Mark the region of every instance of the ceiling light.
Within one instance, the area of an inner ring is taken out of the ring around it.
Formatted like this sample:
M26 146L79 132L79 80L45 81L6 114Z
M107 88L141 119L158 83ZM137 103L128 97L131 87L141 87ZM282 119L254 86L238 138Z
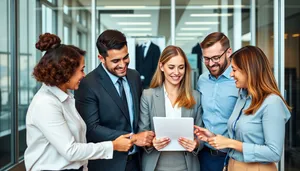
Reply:
M135 9L146 8L146 6L104 6L104 8L109 9Z
M202 33L177 33L177 36L201 36L204 34Z
M151 25L151 22L119 22L116 24L121 25Z
M300 34L292 34L292 37L299 37L300 35Z
M143 17L151 17L151 14L111 14L110 16L114 18L124 18L127 17L125 18L129 17L127 18L136 17L136 18Z
M203 31L210 30L210 28L182 28L179 30L192 31Z
M219 24L219 22L185 22L186 25L215 25Z
M201 7L206 8L242 8L246 6L244 5L204 5Z
M192 37L177 37L176 40L194 40L196 38Z
M122 28L122 30L127 31L150 31L153 29L151 28Z
M151 33L127 33L128 36L150 36L153 34Z
M191 17L212 17L227 16L231 16L234 14L230 13L214 13L210 14L190 14Z

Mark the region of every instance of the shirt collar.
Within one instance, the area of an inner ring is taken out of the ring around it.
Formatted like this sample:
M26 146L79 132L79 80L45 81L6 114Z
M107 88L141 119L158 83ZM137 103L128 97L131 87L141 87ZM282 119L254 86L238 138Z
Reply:
M152 41L148 41L146 42L145 42L141 45L143 46L147 47L146 48L150 46L151 42Z
M114 85L115 84L116 84L119 78L119 77L116 76L110 73L106 68L102 62L101 64L102 66L110 78ZM123 81L124 79L126 83L127 81L126 76L122 77L123 79Z
M42 87L47 89L51 92L62 102L64 102L68 97L73 98L73 94L68 91L68 93L66 93L60 89L56 86L47 86L47 85L43 83Z
M239 94L240 98L244 99L248 99L248 98L252 99L252 96L248 94L248 90L247 89L243 89L243 88L239 90Z
M231 71L232 73L232 68L230 64L227 68L219 77L223 76L228 79L233 79L230 75ZM213 75L212 76L210 72L208 72L208 75L210 79L215 78Z

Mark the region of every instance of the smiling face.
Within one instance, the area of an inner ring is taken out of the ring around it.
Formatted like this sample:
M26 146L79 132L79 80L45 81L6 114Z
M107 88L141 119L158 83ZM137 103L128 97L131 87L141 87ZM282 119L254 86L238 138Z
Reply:
M104 58L104 57L100 55L98 56L101 61L108 71L112 74L118 77L122 77L126 75L129 63L131 63L130 62L127 45L126 47L126 44L124 47L119 50L117 49L112 49L107 51L108 56Z
M165 79L165 84L171 84L175 86L179 86L181 81L183 78L184 77L186 68L185 67L185 62L183 57L179 55L172 57L171 59L164 64L160 63L160 68L164 75Z
M231 48L225 49L223 47L220 42L216 42L216 43L209 47L202 49L203 53L203 57L209 59L211 59L207 61L208 62L204 62L207 68L212 75L216 77L220 76L227 68L230 64L230 60L229 58L232 52ZM212 62L211 58L219 57L219 61L217 62Z
M85 66L85 62L84 57L81 57L80 64L78 68L77 68L75 72L66 84L68 86L65 88L72 90L77 90L79 86L80 82L85 76L84 70Z
M230 75L232 77L236 80L235 83L237 88L248 88L248 84L247 77L246 73L239 68L238 68L234 62L233 60L232 63L232 71Z

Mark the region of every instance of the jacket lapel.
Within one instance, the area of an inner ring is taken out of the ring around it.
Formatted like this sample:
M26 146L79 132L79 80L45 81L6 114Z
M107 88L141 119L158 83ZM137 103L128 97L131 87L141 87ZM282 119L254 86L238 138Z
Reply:
M190 109L188 109L184 107L181 108L182 112L182 117L191 117L191 114L192 110Z
M162 86L159 87L155 89L154 98L154 106L156 115L154 116L161 117L166 117L165 110L165 104L164 91Z
M100 64L97 69L100 76L100 80L99 82L102 86L107 92L111 97L113 100L121 110L123 114L127 120L130 125L130 120L129 116L126 111L125 113L125 108L119 95L114 85L104 69L103 68L101 64Z
M149 46L148 50L145 57L142 59L145 60L148 58L152 58L150 57L154 55L150 54L152 53L152 41Z

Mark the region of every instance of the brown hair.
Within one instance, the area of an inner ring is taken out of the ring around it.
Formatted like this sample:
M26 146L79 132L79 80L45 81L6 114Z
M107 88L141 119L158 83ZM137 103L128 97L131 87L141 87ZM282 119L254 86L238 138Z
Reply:
M224 33L218 32L214 32L210 34L206 37L205 38L200 44L201 48L203 49L213 46L215 43L220 42L224 50L228 48L230 48L230 42L226 35L222 34Z
M247 114L252 114L256 112L262 104L266 97L271 94L275 94L279 96L283 101L289 110L292 110L287 103L281 95L275 80L275 78L272 72L270 64L266 56L263 51L259 48L254 46L245 46L237 51L231 55L232 61L239 69L246 73L248 82L248 92L252 97L252 101L248 109L244 111L246 115Z
M192 94L191 81L191 68L185 54L180 47L170 45L165 48L162 53L159 59L159 62L153 77L151 81L150 88L155 88L163 85L163 83L165 79L164 75L160 68L160 63L163 65L167 62L173 57L179 55L184 58L185 66L185 73L180 83L179 90L179 95L176 100L175 105L177 102L179 107L192 108L196 103L194 98Z
M85 54L85 52L77 47L71 45L67 45L61 44L61 41L59 37L53 34L46 33L39 36L39 40L36 44L36 48L42 51L47 51L34 68L33 75L37 81L45 83L47 85L53 86L57 86L66 83L72 76L80 65L80 61Z
M105 30L104 32L100 34L97 40L96 44L99 54L105 58L108 56L107 51L112 49L116 49L118 50L122 49L126 44L127 47L127 43L126 38L124 34L117 30Z

